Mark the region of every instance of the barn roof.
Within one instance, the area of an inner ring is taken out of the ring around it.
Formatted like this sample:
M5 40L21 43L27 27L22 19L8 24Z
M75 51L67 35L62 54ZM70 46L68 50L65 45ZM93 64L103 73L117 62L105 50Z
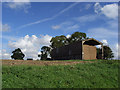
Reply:
M99 41L93 38L91 38L89 39L83 40L84 43L82 44L93 45L102 45L102 42Z

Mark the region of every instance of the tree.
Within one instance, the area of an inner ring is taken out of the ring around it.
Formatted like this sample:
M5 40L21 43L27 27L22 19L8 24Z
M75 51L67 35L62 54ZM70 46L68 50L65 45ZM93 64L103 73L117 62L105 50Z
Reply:
M15 49L12 53L14 54L11 56L11 58L16 60L17 59L23 60L24 56L25 56L22 52L20 48L17 48L19 49Z
M114 55L110 47L109 46L105 46L103 47L104 53L104 59L111 59L115 56Z
M64 35L53 37L50 42L51 42L51 47L54 48L62 47L62 46L70 44L70 43L82 40L88 39L88 37L86 37L86 33L78 32L73 33L68 39L65 35L64 37Z
M41 49L41 60L46 60L48 57L49 54L50 56L51 48L47 46L43 46Z
M42 50L41 52L41 60L46 60L47 58L47 54L45 52L44 54Z
M111 59L115 56L114 55L110 47L108 46L103 46L103 52L104 50L103 55L104 53L103 58L104 59ZM102 57L102 49L98 48L97 49L97 55L98 59L100 57Z
M70 43L78 41L87 39L89 37L86 37L86 33L79 32L75 32L75 34L74 32L68 40L69 44Z
M39 59L41 56L39 53L38 55Z
M50 42L51 42L51 47L54 48L60 47L66 45L67 44L67 40L66 36L62 35L61 36L57 36L52 38Z

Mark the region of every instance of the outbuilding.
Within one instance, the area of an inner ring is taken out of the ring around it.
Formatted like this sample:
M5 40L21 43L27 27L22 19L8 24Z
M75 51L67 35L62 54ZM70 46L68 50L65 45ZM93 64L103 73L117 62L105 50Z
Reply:
M96 45L101 45L102 47L102 58L103 56L103 44L97 40L92 38L84 40L83 40L72 43L68 45L63 46L58 48L54 48L51 53L51 58L54 60L62 60L77 59L81 59L86 60L97 59L96 56L97 58L97 54Z

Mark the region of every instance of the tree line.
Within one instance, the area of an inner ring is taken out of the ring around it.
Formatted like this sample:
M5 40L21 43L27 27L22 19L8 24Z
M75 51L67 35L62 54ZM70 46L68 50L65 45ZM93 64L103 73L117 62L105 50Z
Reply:
M50 41L51 44L48 46L43 46L41 49L41 54L38 54L38 57L42 60L47 60L51 58L47 58L51 56L51 53L52 49L61 47L67 45L68 45L75 42L83 40L89 39L89 37L87 37L86 33L80 32L74 32L68 39L67 37L63 35L52 37L52 39ZM103 58L106 59L111 59L115 56L114 55L110 47L108 46L103 46L104 50L104 54ZM25 56L19 47L18 49L15 49L12 53L14 54L10 57L13 59L21 59L22 60ZM101 48L97 48L97 56L99 56L102 52Z

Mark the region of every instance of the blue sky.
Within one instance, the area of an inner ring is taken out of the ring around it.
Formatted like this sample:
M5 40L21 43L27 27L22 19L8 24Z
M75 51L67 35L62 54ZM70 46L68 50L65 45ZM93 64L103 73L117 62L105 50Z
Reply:
M26 57L31 57L36 59L37 58L37 54L40 50L40 47L44 45L50 45L49 41L50 41L51 37L62 35L69 36L76 31L82 32L86 33L88 37L94 38L110 46L115 54L116 55L117 54L118 40L118 20L117 3L102 3L90 2L92 3L81 2L73 3L75 2L69 3L71 2L56 2L58 3L52 2L27 2L17 3L14 2L10 3L3 3L2 8L2 23L3 27L1 31L2 31L2 44L3 46L1 50L3 53L3 58L10 58L11 52L13 50L16 48L21 48L24 53L25 53Z

